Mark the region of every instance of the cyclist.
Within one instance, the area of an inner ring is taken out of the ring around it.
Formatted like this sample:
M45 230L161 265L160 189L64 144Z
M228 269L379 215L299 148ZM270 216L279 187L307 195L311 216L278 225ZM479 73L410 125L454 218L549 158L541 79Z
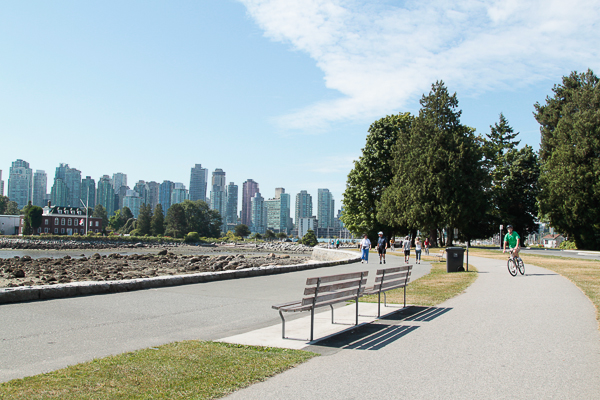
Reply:
M512 225L508 225L507 228L508 232L506 234L504 238L504 244L503 253L505 253L507 244L509 248L513 253L513 257L518 258L519 251L520 237L517 232L514 231Z

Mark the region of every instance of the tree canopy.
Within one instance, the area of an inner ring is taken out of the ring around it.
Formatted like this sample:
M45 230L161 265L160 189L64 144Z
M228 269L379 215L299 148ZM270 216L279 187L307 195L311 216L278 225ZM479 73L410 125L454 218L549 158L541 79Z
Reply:
M235 236L237 236L243 238L247 237L251 233L249 228L247 225L243 224L238 224L240 225L235 226L234 230Z
M539 197L540 215L559 231L574 239L578 248L593 249L600 249L600 161L600 91L599 78L589 69L586 73L573 72L568 76L563 77L562 83L553 87L554 96L546 98L545 104L535 103L535 117L541 126Z
M394 147L392 167L395 174L390 185L384 189L376 217L383 223L397 227L405 227L412 230L423 230L435 232L439 228L448 227L448 244L452 244L453 228L457 228L470 238L473 225L484 219L487 206L486 190L487 175L483 166L483 152L481 148L481 139L475 136L473 129L461 124L456 93L450 94L443 82L439 81L434 84L429 94L421 99L421 109L408 130L402 132Z
M165 216L161 204L157 204L154 210L153 214L151 218L151 234L154 236L163 235L165 232L164 220Z
M348 175L346 187L343 197L344 212L341 217L347 229L356 235L367 233L371 237L376 237L378 231L383 230L389 234L395 225L388 222L382 222L377 217L379 203L384 189L390 185L394 174L391 163L393 156L393 149L399 137L410 129L414 118L408 113L395 115L388 116L374 122L369 128L365 146L362 150L362 154L358 160L354 162L354 167Z

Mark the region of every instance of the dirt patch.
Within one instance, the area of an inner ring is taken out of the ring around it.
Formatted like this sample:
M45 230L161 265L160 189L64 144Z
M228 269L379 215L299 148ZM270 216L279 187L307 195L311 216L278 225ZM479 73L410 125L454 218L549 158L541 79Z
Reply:
M231 255L178 255L166 250L162 250L156 254L140 254L122 255L118 253L103 255L96 253L90 256L73 257L69 255L59 258L52 258L46 257L34 259L27 255L8 259L0 259L0 288L7 287L42 285L49 285L81 281L110 281L172 275L179 275L213 271L241 269L264 266L300 264L308 261L309 257L290 257L290 255L277 255L273 253L255 256L239 254Z

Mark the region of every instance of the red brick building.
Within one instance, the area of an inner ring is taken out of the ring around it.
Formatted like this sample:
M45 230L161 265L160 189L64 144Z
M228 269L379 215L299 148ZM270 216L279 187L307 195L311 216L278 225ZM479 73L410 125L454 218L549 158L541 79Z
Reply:
M39 234L43 233L59 235L72 235L76 233L83 235L87 232L91 232L95 233L102 232L102 218L86 217L84 209L72 207L47 206L43 208L42 223L40 227L35 230L34 234ZM21 216L19 234L23 234L24 220L24 216Z

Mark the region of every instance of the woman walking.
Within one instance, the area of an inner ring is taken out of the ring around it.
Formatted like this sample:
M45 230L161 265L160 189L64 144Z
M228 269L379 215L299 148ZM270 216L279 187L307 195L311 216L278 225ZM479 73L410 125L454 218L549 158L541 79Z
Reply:
M415 249L416 259L416 263L419 264L421 263L421 255L422 249L421 242L419 237L418 236L415 242Z
M406 236L406 237L403 243L403 246L405 258L405 263L409 263L410 254L411 242L409 236Z
M361 258L361 263L368 262L369 251L371 247L371 243L366 234L364 234L364 236L362 240L360 245L362 253Z

